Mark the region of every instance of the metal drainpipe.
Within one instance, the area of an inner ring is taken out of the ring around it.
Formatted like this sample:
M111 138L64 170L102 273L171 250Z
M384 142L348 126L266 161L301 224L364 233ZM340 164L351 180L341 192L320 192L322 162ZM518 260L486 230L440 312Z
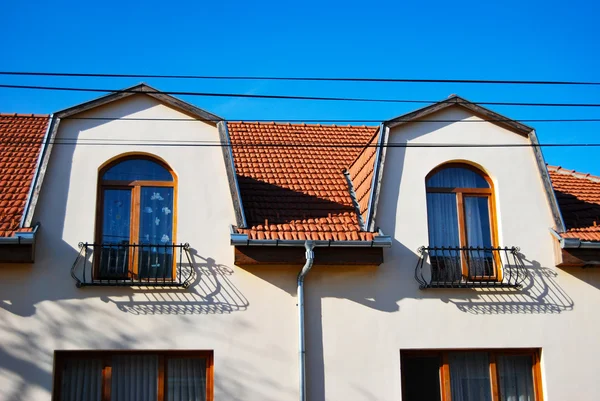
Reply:
M306 275L312 267L314 259L314 241L306 241L305 244L306 254L305 252L306 260L305 264L303 267L298 276L297 283L298 305L299 333L299 387L300 401L306 401L306 384L305 361L304 309L304 290L303 292L304 279Z

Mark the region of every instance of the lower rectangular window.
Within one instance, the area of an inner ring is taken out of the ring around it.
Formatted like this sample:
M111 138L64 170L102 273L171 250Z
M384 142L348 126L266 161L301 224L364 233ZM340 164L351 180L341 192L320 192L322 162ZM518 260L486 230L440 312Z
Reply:
M55 356L55 381L52 401L212 401L213 351L177 351L163 352L117 351L113 352L95 351L56 351Z
M401 351L403 401L542 401L539 365L539 350L516 350L512 350L440 351Z

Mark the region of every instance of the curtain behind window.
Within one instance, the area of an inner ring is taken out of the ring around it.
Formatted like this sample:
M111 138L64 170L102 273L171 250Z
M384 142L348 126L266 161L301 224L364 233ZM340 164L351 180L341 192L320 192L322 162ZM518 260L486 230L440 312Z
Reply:
M497 368L499 376L500 401L535 401L535 395L533 385L533 377L532 373L533 363L531 355L506 355L497 357Z
M429 187L462 188L489 188L489 185L485 179L479 174L469 169L461 167L448 167L439 171L428 179L426 185Z
M116 355L112 359L111 401L145 401L157 399L158 377L158 356L154 355Z
M173 266L173 247L163 245L171 245L173 241L173 188L159 187L142 187L140 193L140 215L139 240L141 245L139 253L139 274L141 278L152 278L171 277Z
M460 246L458 226L458 217L456 195L453 193L427 193L427 203L429 238L429 243L431 247L456 247ZM450 281L459 280L462 275L462 269L460 261L460 252L456 250L432 250L430 253L430 261L432 269L432 281Z
M75 358L65 360L64 368L62 373L61 396L61 401L101 401L102 376L102 371L103 365L101 359L82 359Z
M464 196L463 200L464 202L465 222L467 238L467 246L470 247L490 248L492 246L489 207L488 197ZM490 276L494 274L493 265L493 253L489 250L468 250L469 262L469 275L474 276Z
M206 360L198 358L169 358L167 366L167 401L206 401Z
M491 401L491 387L489 365L489 358L487 353L467 352L449 354L449 359L451 390L452 401Z

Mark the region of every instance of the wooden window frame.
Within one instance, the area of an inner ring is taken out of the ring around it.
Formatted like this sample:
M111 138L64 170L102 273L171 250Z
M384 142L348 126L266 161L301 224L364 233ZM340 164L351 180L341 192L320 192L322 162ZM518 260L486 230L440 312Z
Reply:
M134 153L120 156L112 159L100 168L98 173L97 188L96 211L94 243L101 247L103 226L104 208L104 189L126 189L131 191L130 230L130 244L139 243L140 201L141 187L162 187L173 188L172 234L171 232L172 243L176 245L177 223L178 178L170 166L162 160L151 155ZM103 176L109 169L127 160L147 160L158 164L170 173L173 181L129 180L104 180ZM127 279L138 279L139 253L133 247L128 250L129 264L129 273ZM93 261L93 271L94 279L103 280L99 272L100 257L95 257ZM175 250L173 252L173 259L170 279L175 281L177 260ZM155 279L147 279L152 282Z
M434 175L442 170L449 168L463 168L474 172L486 180L490 188L463 188L441 187L430 187L426 185L426 193L452 193L456 194L457 213L459 236L459 242L458 247L464 248L468 247L466 222L464 200L464 196L473 197L480 197L488 199L488 205L490 232L492 247L497 248L499 243L498 239L497 220L494 187L493 183L489 176L481 170L469 164L457 162L443 164L432 170L426 177L426 183ZM498 254L493 252L494 265L493 263L494 274L490 276L470 276L467 262L467 258L463 250L461 253L462 276L472 280L483 281L502 281L502 263Z
M496 360L498 356L511 355L516 355L531 356L532 360L532 382L534 390L534 401L544 401L541 374L541 349L525 349L448 349L440 350L436 349L430 350L400 350L401 364L401 371L404 372L405 360L406 356L411 356L430 357L434 356L438 357L439 363L439 374L441 401L452 401L451 391L450 372L448 358L450 353L461 352L476 352L487 353L489 360L491 401L500 401L499 377L496 366ZM405 389L404 374L401 372L402 398L405 399Z
M88 351L54 351L54 367L53 382L52 401L61 401L62 380L62 376L65 360L78 358L83 359L99 359L103 360L101 401L110 401L112 373L111 358L116 355L147 355L158 356L157 401L165 401L167 396L167 363L169 359L176 358L202 358L206 359L206 401L214 401L214 353L210 350L179 350L175 351L161 350L119 350L105 351L92 350Z

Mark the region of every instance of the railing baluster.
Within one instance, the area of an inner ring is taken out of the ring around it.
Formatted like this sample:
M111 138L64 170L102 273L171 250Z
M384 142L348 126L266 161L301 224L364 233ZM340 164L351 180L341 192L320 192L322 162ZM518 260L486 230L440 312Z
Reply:
M83 275L83 281L85 284L86 280L86 276L87 260L88 254L87 243L85 243L84 246L85 251L84 256Z
M514 287L519 288L527 275L524 263L521 259L518 248L473 246L465 247L420 247L418 251L420 255L415 268L415 278L421 288L461 288L484 287ZM426 259L429 258L430 276L426 277L424 268Z
M183 245L181 244L179 244L180 259L179 260L180 262L177 274L178 274L178 280L181 284L182 282L182 278L183 260L182 256L183 254ZM190 267L191 269L191 266Z
M108 275L109 280L109 284L111 284L111 279L113 275L114 277L114 273L112 273L113 267L112 269L111 257L113 250L113 245L111 244L109 248L108 268L109 272Z
M146 279L147 283L149 283L151 274L150 274L152 263L152 255L153 247L151 246L149 246L148 257L148 262L147 266Z

